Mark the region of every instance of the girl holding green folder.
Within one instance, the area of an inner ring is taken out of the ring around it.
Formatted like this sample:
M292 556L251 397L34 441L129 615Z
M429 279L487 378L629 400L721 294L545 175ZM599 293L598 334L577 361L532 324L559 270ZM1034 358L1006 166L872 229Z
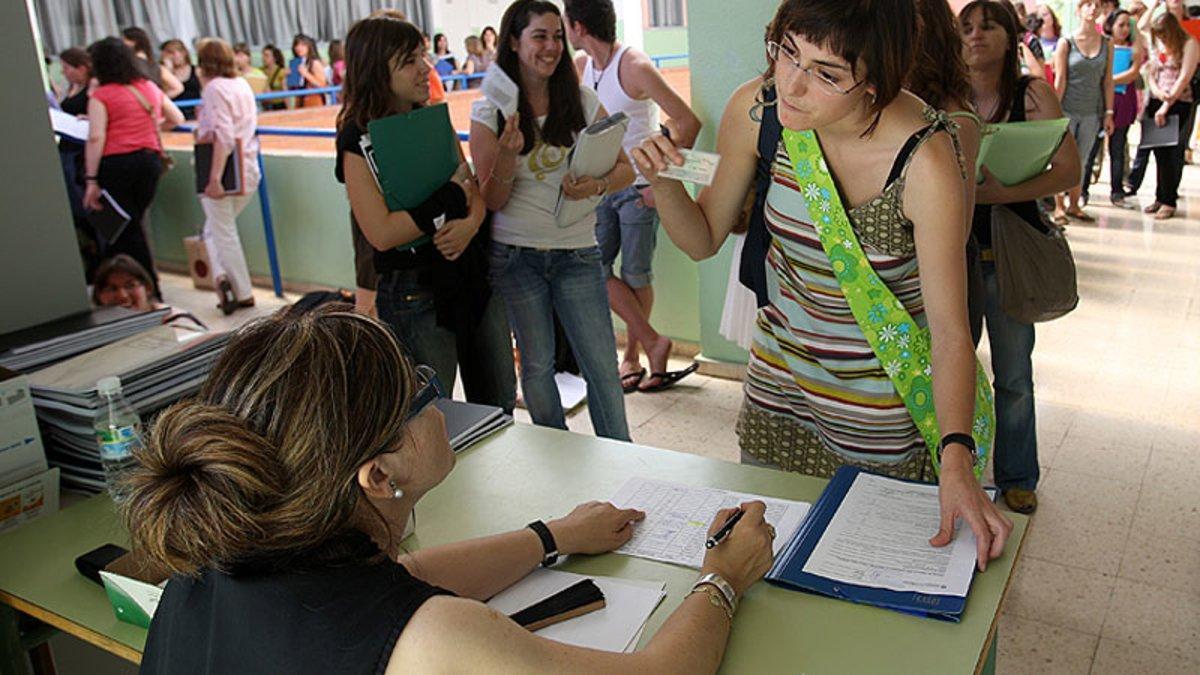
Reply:
M371 121L410 111L425 104L429 96L429 71L420 30L405 21L377 16L356 23L347 35L344 104L338 119L336 177L346 185L353 228L359 229L375 251L373 265L378 276L376 304L379 318L391 326L415 363L432 366L450 391L460 370L467 400L512 411L515 404L515 375L508 324L502 304L487 282L486 234L480 233L486 210L465 159L458 172L418 207L391 212L360 146Z
M939 484L942 526L930 543L940 547L952 541L954 521L961 516L976 535L980 568L1001 554L1012 526L981 489L975 470L983 469L993 430L990 390L975 361L967 318L964 210L965 168L952 122L901 88L914 60L917 19L913 0L891 0L886 7L872 0L784 0L767 32L767 76L748 81L733 93L721 119L716 148L722 158L714 182L693 200L681 183L659 176L669 163L682 164L682 156L667 136L655 135L633 150L633 158L652 187L664 228L677 245L697 261L717 254L738 219L745 195L755 181L761 113L774 104L783 134L770 163L771 180L766 196L766 303L759 310L738 429L743 461L828 477L843 463Z

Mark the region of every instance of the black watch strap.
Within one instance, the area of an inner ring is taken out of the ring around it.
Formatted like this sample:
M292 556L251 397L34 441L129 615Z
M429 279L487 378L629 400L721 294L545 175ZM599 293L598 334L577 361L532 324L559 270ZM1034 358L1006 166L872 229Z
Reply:
M544 557L541 564L544 567L549 567L556 563L559 557L556 543L549 529L542 521L538 520L530 523L526 526L537 534L543 545L544 553Z
M941 464L943 452L947 446L956 443L965 446L971 454L973 461L977 456L977 447L974 439L971 435L963 433L949 433L942 437L939 446L937 454L939 464Z

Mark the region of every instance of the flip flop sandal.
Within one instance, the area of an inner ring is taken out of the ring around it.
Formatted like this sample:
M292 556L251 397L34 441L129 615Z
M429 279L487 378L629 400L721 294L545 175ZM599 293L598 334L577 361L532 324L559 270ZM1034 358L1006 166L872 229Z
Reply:
M643 380L647 372L645 368L622 375L621 380L623 392L627 394L638 391L638 386Z
M1068 217L1084 222L1095 222L1095 217L1083 211L1073 212L1068 211L1067 213Z
M1065 216L1056 216L1052 218L1052 222L1056 225L1060 227L1064 227L1069 224L1069 219Z
M687 367L678 371L656 372L650 374L650 378L659 378L659 384L644 388L639 388L638 391L645 393L659 392L667 389L694 372L699 369L699 364L694 362Z

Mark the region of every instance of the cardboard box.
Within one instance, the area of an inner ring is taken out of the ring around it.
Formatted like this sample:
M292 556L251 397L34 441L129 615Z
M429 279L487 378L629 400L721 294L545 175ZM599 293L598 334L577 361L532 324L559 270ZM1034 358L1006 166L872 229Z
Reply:
M189 236L184 238L184 245L187 258L189 271L194 288L206 290L215 290L215 282L212 276L212 268L206 244L203 238L199 236Z
M36 475L0 488L0 533L32 520L59 512L59 469L56 467Z
M0 486L10 485L46 471L48 467L39 431L27 377L0 367Z

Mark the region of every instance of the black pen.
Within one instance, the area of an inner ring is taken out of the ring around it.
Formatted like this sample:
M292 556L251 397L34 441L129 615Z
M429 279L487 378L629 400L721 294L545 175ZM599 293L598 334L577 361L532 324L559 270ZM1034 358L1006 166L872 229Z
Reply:
M706 549L712 549L724 540L729 535L736 524L744 514L743 509L738 509L713 536L707 539L705 545Z

